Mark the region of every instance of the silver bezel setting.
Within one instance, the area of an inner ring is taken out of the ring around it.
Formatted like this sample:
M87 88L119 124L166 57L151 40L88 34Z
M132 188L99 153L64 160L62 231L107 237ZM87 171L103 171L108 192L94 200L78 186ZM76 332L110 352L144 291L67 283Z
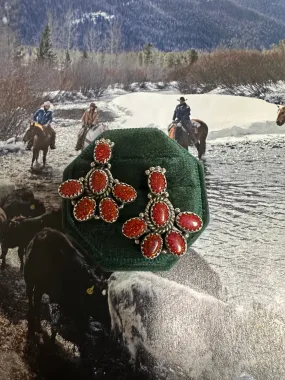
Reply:
M117 221L119 214L119 210L118 206L114 200L111 198L107 197L103 199L102 199L99 204L99 213L100 217L104 222L109 223L113 223ZM111 220L106 220L102 214L102 203L107 201L111 201L113 203L116 208L116 217Z
M83 197L74 205L73 214L75 219L80 222L86 221L92 219L94 216L94 212L96 211L96 207L97 205L96 200L90 197L86 196L84 197ZM94 204L94 208L93 212L89 213L87 217L83 219L80 219L76 217L76 211L80 203L86 199L87 199L91 200Z
M160 234L152 232L145 236L141 244L141 252L144 257L149 260L152 260L156 258L162 253L163 249L163 240ZM147 239L148 239L152 236L156 236L160 238L161 242L161 247L160 251L156 253L157 254L151 257L147 257L144 253L143 251L144 245Z
M201 218L196 213L185 211L187 212L181 212L176 216L175 221L178 227L183 231L189 233L195 233L200 231L203 227L203 222ZM181 215L195 215L199 220L201 224L199 228L193 231L186 228L182 227L179 221Z
M187 247L187 242L184 236L180 231L176 230L170 230L166 235L164 239L165 243L166 246L168 251L172 254L178 257L180 257L184 256L187 252L188 246ZM167 241L168 237L171 233L176 233L181 236L184 241L185 245L185 249L183 253L182 254L178 254L174 252L172 252Z
M163 234L173 228L175 217L175 211L173 206L167 197L163 196L152 197L147 206L145 210L145 219L149 228L151 231L156 233ZM153 207L156 203L165 203L168 208L169 212L169 219L167 223L164 226L160 227L156 225L153 219L152 213Z
M114 145L115 144L108 139L101 138L103 139L97 140L95 141L95 145L93 155L94 162L95 162L102 165L103 163L103 165L109 162L112 157L112 149ZM110 149L110 153L107 159L106 158L103 162L96 159L96 150L99 145L100 145L103 144L108 145Z
M58 193L62 198L71 200L80 197L84 192L84 183L82 182L83 181L70 179L65 181L59 186L58 191ZM61 193L60 189L65 183L76 182L80 184L82 189L81 191L77 193L72 196L65 196L65 195Z
M124 223L122 228L122 232L124 236L130 239L135 240L139 238L145 234L146 233L148 229L147 228L147 223L144 218L140 217L135 217L133 218L132 218L128 220ZM145 228L144 232L142 232L141 234L134 236L136 237L131 237L127 236L124 232L124 228L126 224L134 220L139 220L144 222L145 224Z
M132 186L122 182L117 182L113 185L112 189L112 193L115 199L116 199L123 204L127 204L133 202L137 197L137 193L136 191ZM126 201L120 198L114 194L114 193L116 186L120 186L118 185L122 185L133 189L135 194L133 198L132 198L128 201Z
M106 170L105 170L97 168L92 170L87 174L86 179L87 184L88 182L88 187L92 193L93 194L96 196L100 196L104 195L107 191L109 186L110 180L110 179L107 172L106 174ZM92 184L91 185L92 177L96 172L104 173L103 174L106 179L106 184L104 188L100 191L98 192L94 190Z
M167 180L165 174L166 170L164 169L159 166L155 167L151 167L148 171L147 169L146 173L148 176L148 186L152 195L160 196L164 194L166 192L167 188ZM158 173L163 175L165 182L165 186L163 190L163 191L158 192L154 191L154 190L151 185L151 177L154 173Z

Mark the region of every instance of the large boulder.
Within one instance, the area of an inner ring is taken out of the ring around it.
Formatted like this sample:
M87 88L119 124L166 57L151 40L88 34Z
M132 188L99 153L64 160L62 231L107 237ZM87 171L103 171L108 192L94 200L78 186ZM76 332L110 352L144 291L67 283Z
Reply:
M148 372L150 378L173 380L185 379L190 380L234 380L239 379L242 372L246 371L253 376L255 380L262 380L285 379L285 323L279 318L263 309L257 310L246 308L231 306L214 297L160 277L152 273L134 272L116 272L109 279L109 306L112 322L112 328L116 337L120 339L130 355L132 362L139 368ZM249 375L241 378L252 379Z
M218 274L208 263L204 258L193 249L190 249L187 254L182 257L175 266L168 271L156 273L160 276L176 282L180 284L185 285L193 289L206 294L211 295L219 299L224 300L226 299L226 292L222 285L220 278Z

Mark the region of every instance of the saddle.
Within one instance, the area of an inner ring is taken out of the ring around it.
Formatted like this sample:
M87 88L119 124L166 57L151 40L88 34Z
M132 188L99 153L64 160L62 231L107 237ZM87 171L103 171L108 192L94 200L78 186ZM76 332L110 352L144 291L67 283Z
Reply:
M32 122L31 124L31 128L35 128L42 132L45 136L50 136L51 138L51 132L50 134L47 127L36 122Z
M188 133L181 123L180 122L178 123L175 122L171 123L168 127L168 135L171 139L175 140L175 133L177 128L181 128L188 136Z

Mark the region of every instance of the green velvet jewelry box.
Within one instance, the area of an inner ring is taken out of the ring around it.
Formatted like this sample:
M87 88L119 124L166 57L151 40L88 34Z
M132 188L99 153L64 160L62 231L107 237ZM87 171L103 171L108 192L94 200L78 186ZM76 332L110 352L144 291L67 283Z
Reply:
M73 207L70 200L63 199L63 225L66 233L95 266L99 266L102 270L110 272L117 271L162 271L169 270L180 258L169 253L160 255L152 260L146 259L142 254L139 246L122 234L122 227L125 221L131 218L136 217L143 213L149 200L148 197L149 191L146 171L151 167L159 166L166 169L167 189L171 203L182 211L189 211L197 214L203 221L203 229L187 237L188 249L208 226L209 218L209 212L205 185L203 165L183 148L161 131L155 128L139 128L137 129L118 129L103 132L96 140L103 138L111 140L114 144L112 151L112 157L110 161L112 174L115 179L130 185L137 191L137 198L133 203L127 204L120 212L118 220L114 223L107 223L101 220L94 219L84 222L77 222L73 216ZM93 142L64 170L63 181L70 179L78 179L85 176L90 169L90 165L93 160L93 154L95 143Z

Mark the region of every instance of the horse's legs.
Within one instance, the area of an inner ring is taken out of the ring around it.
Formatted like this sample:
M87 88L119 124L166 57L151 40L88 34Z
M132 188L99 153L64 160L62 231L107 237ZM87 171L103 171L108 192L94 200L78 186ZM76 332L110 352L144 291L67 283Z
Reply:
M38 151L34 148L33 147L33 151L32 162L31 167L33 167L33 165L36 159L37 162L38 160L39 151Z
M46 159L48 151L48 149L47 147L44 151L43 149L43 166L47 165L46 164Z
M18 250L18 255L20 262L20 272L23 273L24 264L24 260L25 248L21 247L19 247Z
M29 303L27 321L28 319L28 335L31 337L33 335L34 331L34 322L35 316L34 312L33 295L34 286L31 286L31 284L26 284L26 292L28 299Z
M8 252L8 248L6 247L4 246L6 245L2 245L1 248L2 252L1 257L2 261L1 268L2 270L6 268L6 256Z
M58 332L60 321L61 314L60 307L58 304L50 303L49 308L50 308L51 322L51 341L53 345L55 342L56 336Z
M205 154L206 150L206 141L208 133L207 131L202 131L202 133L198 134L198 138L200 142L199 151L198 149L199 159Z
M40 314L41 308L42 291L36 286L35 285L34 294L34 312L35 324L35 328L36 332L40 332L41 328L41 318Z

